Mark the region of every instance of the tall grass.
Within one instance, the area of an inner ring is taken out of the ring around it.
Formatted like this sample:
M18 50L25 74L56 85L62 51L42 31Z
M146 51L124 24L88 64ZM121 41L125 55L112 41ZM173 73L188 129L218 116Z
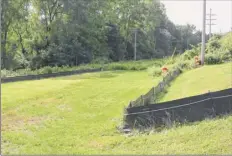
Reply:
M155 59L151 60L145 60L133 61L117 62L104 65L104 67L103 68L107 70L135 70L139 71L141 70L145 70L152 66L158 66L160 67L164 62L164 60L162 59Z
M149 60L129 61L124 61L111 63L105 64L97 64L91 63L93 64L88 64L77 66L70 67L68 66L56 67L58 66L52 67L48 66L36 70L26 69L21 69L16 71L6 70L1 70L1 77L10 77L17 76L32 75L45 74L63 72L68 71L79 70L88 69L92 69L103 68L103 70L131 70L135 71L146 70L148 67L153 66L161 66L165 60L166 59L151 59L153 60Z
M9 70L1 70L1 77L10 77L17 76L32 75L45 74L54 73L70 71L77 70L92 69L101 68L101 65L99 64L90 64L86 65L83 65L71 67L67 66L57 67L58 66L52 67L48 66L35 70L27 69L29 68L24 69L20 69L15 71Z

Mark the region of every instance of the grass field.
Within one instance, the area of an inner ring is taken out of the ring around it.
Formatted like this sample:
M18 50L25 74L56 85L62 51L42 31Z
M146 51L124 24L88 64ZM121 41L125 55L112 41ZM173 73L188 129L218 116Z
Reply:
M232 154L232 117L226 117L222 119L210 120L174 128L160 132L151 131L148 133L127 135L119 133L116 128L121 122L124 107L131 100L135 99L141 94L146 92L154 85L158 83L159 78L152 79L146 71L126 72L127 71L116 72L111 72L97 73L43 80L12 83L2 85L2 108L2 144L3 154ZM207 87L205 89L222 89L228 87L231 76L230 64L222 65L205 67L184 73L173 84L164 100L197 94L207 90L197 88ZM183 88L184 84L189 88L179 96L175 91L179 86ZM209 78L207 82L214 82L214 84L206 84L205 76ZM198 82L198 85L190 84L194 82ZM205 83L198 81L203 79ZM204 76L200 75L200 71Z
M225 63L227 64L216 65L206 66L192 70L186 72L178 77L172 82L171 87L169 87L167 91L168 91L162 99L161 101L167 101L175 99L177 99L185 97L192 96L205 93L209 91L216 91L232 87L232 63Z

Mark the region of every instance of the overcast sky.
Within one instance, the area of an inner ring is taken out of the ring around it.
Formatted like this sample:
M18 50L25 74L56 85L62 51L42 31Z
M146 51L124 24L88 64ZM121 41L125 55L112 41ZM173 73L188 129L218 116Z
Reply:
M161 2L165 5L166 11L167 14L170 20L176 24L187 24L185 23L193 24L198 28L196 29L202 30L202 22L203 4L203 0L161 0ZM218 25L212 26L212 32L216 33L217 32L226 32L230 31L232 20L232 14L231 10L232 6L232 0L207 0L207 13L209 13L211 7L213 15L214 14L216 14L216 16L212 17L217 19L218 20L212 22L216 24ZM207 34L208 32L208 25L206 28Z

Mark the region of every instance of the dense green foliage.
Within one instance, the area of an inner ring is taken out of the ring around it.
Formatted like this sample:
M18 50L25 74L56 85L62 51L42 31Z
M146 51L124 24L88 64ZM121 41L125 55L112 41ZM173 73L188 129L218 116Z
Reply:
M200 42L201 32L197 31L193 25L187 25L177 26L168 19L166 15L164 6L157 0L119 0L115 1L91 0L6 0L2 0L2 41L2 68L14 70L23 68L38 69L47 66L76 66L85 63L105 63L113 61L132 60L134 57L134 29L138 30L137 41L137 59L144 59L159 58L165 56L171 55L175 48L178 54L192 47L188 45L195 45Z
M231 43L232 37L232 33L229 33L224 36L216 35L211 38L206 45L205 62L207 64L218 64L222 63L226 61L230 61L232 58L232 48ZM194 56L199 56L201 51L201 48L199 43L197 46L193 46L191 50L187 50L181 57L182 60L193 60Z
M28 75L32 75L45 74L62 72L69 71L85 69L92 69L101 68L104 70L130 70L134 71L145 70L152 66L153 67L154 66L161 71L161 69L160 67L169 59L155 59L151 60L147 60L131 61L123 61L110 63L102 64L96 64L98 63L92 64L87 64L76 66L71 67L67 66L60 66L62 67L54 66L55 67L47 66L36 70L32 70L29 68L16 70L16 71L9 70L5 70L5 69L1 71L1 77L23 76Z
M71 67L64 65L60 67L56 66L47 66L40 68L36 70L33 70L29 68L21 69L15 71L9 70L1 70L2 77L15 76L35 74L41 74L52 73L75 70L84 69L102 68L105 70L144 70L148 69L149 74L155 76L159 76L162 74L161 69L162 66L166 66L169 68L178 67L182 69L182 70L194 68L194 56L200 55L201 48L200 44L193 46L191 46L191 50L186 50L183 54L174 56L175 57L169 57L161 59L142 60L136 61L124 61L114 62L108 63L96 60L91 63L87 64L83 64L76 66ZM230 41L232 38L232 34L230 33L224 36L216 35L212 37L206 45L206 49L205 64L219 64L232 59L232 47ZM176 50L175 53L176 55Z

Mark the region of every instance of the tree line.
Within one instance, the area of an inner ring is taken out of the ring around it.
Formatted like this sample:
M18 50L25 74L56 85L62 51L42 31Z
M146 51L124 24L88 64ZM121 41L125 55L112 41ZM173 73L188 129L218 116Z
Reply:
M201 32L196 30L196 27L192 25L176 25L169 20L165 12L165 6L158 0L2 0L2 12L1 16L2 22L2 31L1 35L2 39L2 67L6 69L10 69L14 70L24 68L37 69L46 66L75 66L80 64L93 62L98 63L113 61L132 60L134 57L134 30L137 30L137 59L149 59L172 55L173 51L177 53L183 53L186 49L190 49L192 45L197 45L201 40Z

